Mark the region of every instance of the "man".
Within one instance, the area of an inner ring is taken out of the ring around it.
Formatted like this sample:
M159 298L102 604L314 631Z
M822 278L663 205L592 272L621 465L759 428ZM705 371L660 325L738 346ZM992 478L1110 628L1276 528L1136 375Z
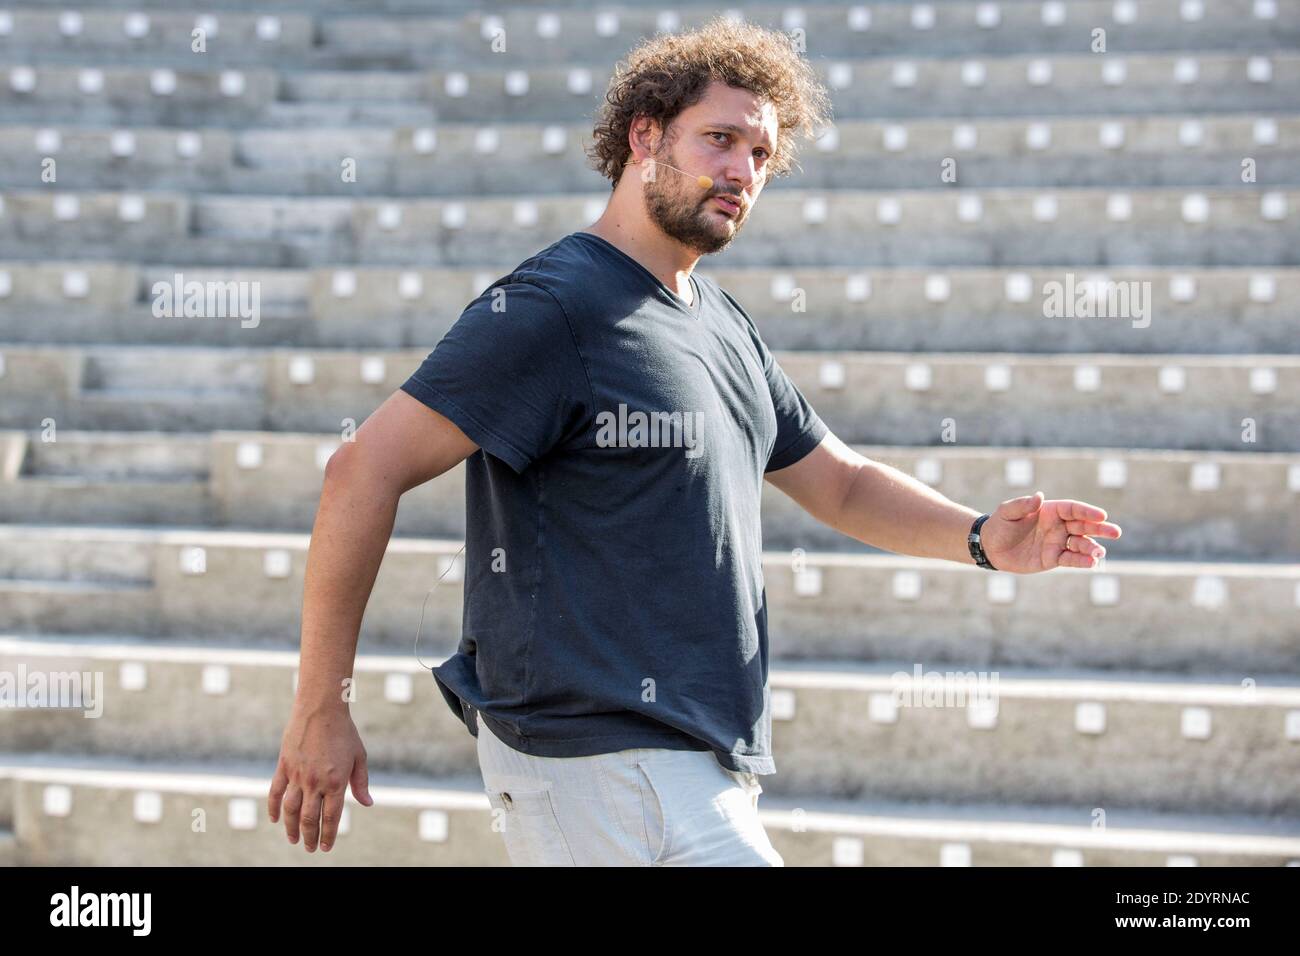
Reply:
M1103 510L1080 502L1028 496L1003 502L978 529L983 553L967 545L978 511L952 502L909 476L856 454L834 436L778 366L745 311L711 279L693 274L698 259L735 241L768 179L791 167L794 133L815 128L826 102L809 69L780 34L717 19L698 32L644 43L611 83L592 153L614 190L602 217L525 260L478 296L419 368L330 460L310 548L304 599L300 685L268 802L273 823L283 809L288 840L330 849L347 787L368 807L365 751L337 687L351 671L360 619L386 546L400 494L466 460L467 508L464 627L458 652L433 671L440 693L475 738L486 789L514 864L783 865L757 818L758 776L773 773L767 691L768 653L759 506L765 478L830 527L886 550L1030 573L1062 566L1091 567L1106 551L1094 538L1120 536Z

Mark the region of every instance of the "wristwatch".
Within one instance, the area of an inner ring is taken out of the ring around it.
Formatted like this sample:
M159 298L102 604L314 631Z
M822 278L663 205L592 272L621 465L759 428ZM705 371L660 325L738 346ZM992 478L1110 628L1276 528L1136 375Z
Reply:
M969 552L978 566L993 571L997 570L989 560L984 551L981 540L981 527L992 514L986 513L975 519L968 534L968 546Z

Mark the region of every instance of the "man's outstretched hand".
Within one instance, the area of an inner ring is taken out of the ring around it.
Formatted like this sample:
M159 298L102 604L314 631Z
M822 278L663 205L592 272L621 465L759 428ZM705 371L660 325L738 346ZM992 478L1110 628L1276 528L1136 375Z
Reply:
M1068 499L1045 499L1040 490L1031 496L1015 498L1002 502L981 527L981 541L986 555L997 570L1021 573L1035 573L1059 567L1093 568L1107 552L1094 537L1119 538L1122 531L1117 524L1106 521L1107 513L1103 509L1080 501Z

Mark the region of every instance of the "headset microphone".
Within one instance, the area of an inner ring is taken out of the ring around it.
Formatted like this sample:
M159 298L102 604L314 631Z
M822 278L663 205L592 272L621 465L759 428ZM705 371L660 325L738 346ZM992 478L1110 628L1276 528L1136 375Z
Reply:
M714 182L712 178L704 175L700 175L696 177L697 185L703 189L708 189L712 188ZM670 165L659 160L653 159L651 161L656 164L665 166L676 171L681 172L686 175L691 175L684 171ZM637 160L631 160L624 164L626 165L642 162Z

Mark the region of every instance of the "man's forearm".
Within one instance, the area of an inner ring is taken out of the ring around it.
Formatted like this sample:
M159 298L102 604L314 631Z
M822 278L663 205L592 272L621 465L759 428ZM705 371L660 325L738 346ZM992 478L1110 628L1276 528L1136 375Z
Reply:
M974 565L966 544L966 537L972 523L982 512L956 503L922 482L891 466L864 458L846 494L834 526L841 532L873 546L895 553L951 560Z
M358 475L356 462L342 465L327 474L310 541L304 584L299 681L296 705L312 711L345 708L343 680L352 676L361 621L393 529L400 493L383 491L374 476Z

